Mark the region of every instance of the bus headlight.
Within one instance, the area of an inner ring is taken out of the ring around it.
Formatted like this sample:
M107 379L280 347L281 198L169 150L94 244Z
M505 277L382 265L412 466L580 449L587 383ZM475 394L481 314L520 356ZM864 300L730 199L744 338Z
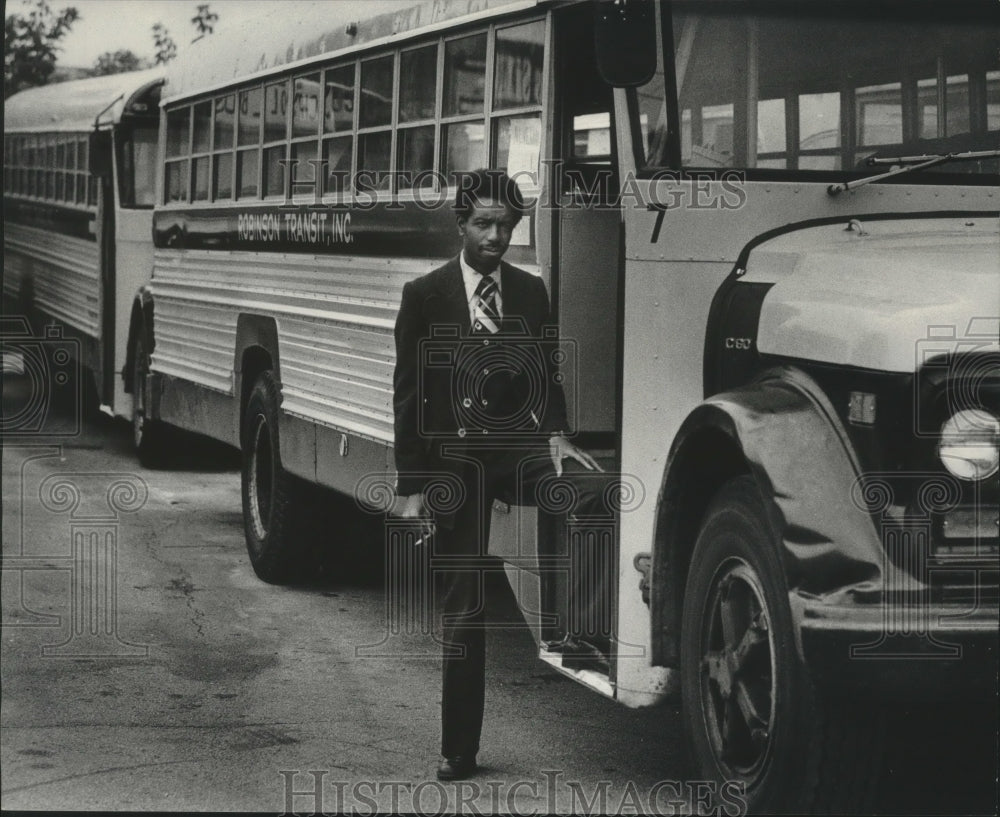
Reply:
M997 472L1000 459L1000 418L982 409L964 409L953 414L942 426L938 454L943 464L952 475L965 480L981 480L991 476Z

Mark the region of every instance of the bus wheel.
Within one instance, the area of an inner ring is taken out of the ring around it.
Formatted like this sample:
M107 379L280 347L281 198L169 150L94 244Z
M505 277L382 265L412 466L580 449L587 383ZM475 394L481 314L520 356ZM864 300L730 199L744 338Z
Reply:
M132 379L133 399L132 421L134 447L141 464L147 467L156 467L162 465L166 458L167 447L164 440L166 430L163 424L147 416L149 408L146 404L148 390L147 383L150 372L150 357L140 329L134 342Z
M681 639L681 682L686 732L702 774L714 781L721 798L744 798L750 812L862 812L875 794L885 727L881 713L868 711L853 701L850 707L823 696L810 679L795 647L791 612L778 547L754 480L747 475L727 482L708 508L696 543L685 590Z
M251 564L257 576L268 583L283 583L293 578L304 545L303 538L296 529L296 522L301 520L293 479L281 466L278 424L279 400L278 386L271 371L264 371L257 380L251 393L244 416L242 450L242 501L246 543Z

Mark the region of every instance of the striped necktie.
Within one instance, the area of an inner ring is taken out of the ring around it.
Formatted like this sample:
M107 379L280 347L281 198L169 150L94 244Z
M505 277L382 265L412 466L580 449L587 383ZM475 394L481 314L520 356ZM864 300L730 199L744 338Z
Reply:
M483 275L474 293L473 332L479 334L493 334L499 331L501 318L496 301L496 297L498 290L498 284L491 276Z

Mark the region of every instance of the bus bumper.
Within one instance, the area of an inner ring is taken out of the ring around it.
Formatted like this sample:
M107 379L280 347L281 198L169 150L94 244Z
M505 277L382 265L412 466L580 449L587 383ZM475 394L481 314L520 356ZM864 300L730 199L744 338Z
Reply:
M998 691L998 640L1000 636L1000 612L994 601L984 605L914 604L897 608L881 604L831 604L799 598L792 606L798 610L801 653L815 684L832 692L843 691L855 696L887 701L995 699Z

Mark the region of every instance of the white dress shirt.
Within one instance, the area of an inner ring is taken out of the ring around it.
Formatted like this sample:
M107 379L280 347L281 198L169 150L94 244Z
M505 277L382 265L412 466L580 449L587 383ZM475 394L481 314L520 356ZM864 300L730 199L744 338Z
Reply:
M475 293L483 276L469 265L465 258L464 249L460 255L460 262L467 300L470 321L470 325L474 324L476 300ZM498 314L502 317L503 313L501 285L501 278L499 267L487 276L496 281L497 289L495 300Z

